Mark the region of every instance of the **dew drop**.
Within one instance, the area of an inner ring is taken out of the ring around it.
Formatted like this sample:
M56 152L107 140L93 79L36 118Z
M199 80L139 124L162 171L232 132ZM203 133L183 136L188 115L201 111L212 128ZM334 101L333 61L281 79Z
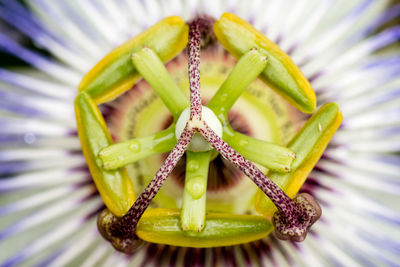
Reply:
M193 198L194 199L199 199L205 192L206 187L203 179L199 176L200 177L196 177L189 180L186 186L186 188L188 192Z
M193 160L189 162L187 168L188 171L196 171L199 167L199 163L195 160Z
M129 146L129 148L132 152L136 153L140 151L140 143L137 141L132 142Z

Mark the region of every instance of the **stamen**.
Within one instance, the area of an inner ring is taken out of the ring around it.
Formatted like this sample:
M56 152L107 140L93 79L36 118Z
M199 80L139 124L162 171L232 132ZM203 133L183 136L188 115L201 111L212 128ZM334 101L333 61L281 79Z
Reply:
M206 123L202 121L202 125L196 128L213 147L223 156L230 161L250 178L274 203L278 209L274 216L274 223L276 227L277 237L284 239L290 239L293 241L303 241L309 228L321 215L321 210L317 202L309 195L300 194L293 201L271 180L251 162L246 159L232 148L213 132Z
M172 171L184 153L193 136L194 132L193 130L189 130L186 128L180 137L176 145L154 177L136 201L132 208L128 211L129 212L120 219L120 224L125 226L128 225L136 225L141 216L151 201L159 190L166 179ZM132 231L125 232L126 229L116 228L115 232L120 234L123 236L128 236Z
M100 231L106 239L110 241L117 250L127 253L132 253L137 246L137 242L138 238L135 234L137 225L144 212L148 207L152 199L153 199L184 153L194 134L194 130L189 130L187 126L178 140L178 142L152 180L137 199L134 204L126 214L119 219L113 215L101 216L99 218L98 226Z

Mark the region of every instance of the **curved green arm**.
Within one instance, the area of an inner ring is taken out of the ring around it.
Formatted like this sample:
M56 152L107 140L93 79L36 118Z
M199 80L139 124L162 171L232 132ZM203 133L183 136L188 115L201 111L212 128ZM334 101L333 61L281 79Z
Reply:
M300 70L290 58L287 54L286 54L275 44L245 21L233 14L228 13L224 13L214 25L214 31L217 38L225 48L235 57L239 58L250 49L255 47L259 49L259 52L268 57L268 63L260 76L263 81L297 108L303 112L312 113L316 108L316 96L311 86Z
M293 162L291 172L285 174L273 172L269 173L269 178L277 184L289 197L293 198L305 181L308 175L318 161L328 144L334 134L339 127L342 120L342 115L336 103L328 103L321 107L306 123L294 138L289 142L288 147L296 153L296 158ZM256 197L256 210L268 217L273 215L276 209L272 201L259 191Z
M169 61L184 49L188 40L188 27L185 22L181 17L173 16L164 19L139 35L114 50L104 58L91 70L84 77L79 86L79 92L83 91L89 94L97 104L105 103L117 97L127 90L131 89L135 82L141 78L131 61L131 55L139 50L143 47L149 47L158 55L163 62Z
M135 196L132 184L125 169L121 169L110 171L103 169L102 162L98 156L99 150L112 144L112 140L104 120L96 104L87 93L82 92L76 97L75 104L75 109L78 132L83 152L89 167L89 169L97 188L107 208L114 214L119 217L123 216L130 208L133 204L135 200Z

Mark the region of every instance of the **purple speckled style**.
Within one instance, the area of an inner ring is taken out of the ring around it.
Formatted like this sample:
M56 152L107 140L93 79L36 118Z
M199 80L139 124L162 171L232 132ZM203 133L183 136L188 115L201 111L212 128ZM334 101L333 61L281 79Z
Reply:
M194 20L190 23L188 49L189 53L188 64L189 79L190 89L190 100L191 104L190 109L190 120L196 119L199 120L201 119L202 107L201 103L200 84L200 51L201 45L202 31L206 28L207 20L201 18Z

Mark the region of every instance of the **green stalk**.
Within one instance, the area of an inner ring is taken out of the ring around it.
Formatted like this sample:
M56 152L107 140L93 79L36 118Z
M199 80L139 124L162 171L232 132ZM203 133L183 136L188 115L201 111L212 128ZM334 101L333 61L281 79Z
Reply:
M100 151L99 156L103 163L103 168L107 170L111 170L123 167L124 166L155 154L165 153L166 152L171 151L176 143L176 139L174 131L174 127L172 126L167 129L161 132L145 137L138 138L123 142L111 145L105 148Z
M189 101L181 89L175 83L165 67L162 61L152 49L145 47L132 55L132 61L134 65L138 71L151 86L156 92L173 115L176 120L184 109L190 106Z
M212 151L202 152L196 152L186 151L186 173L181 215L181 223L183 231L189 231L200 232L205 228L206 205L206 196L208 173L209 164L212 153Z
M228 77L224 82L221 87L216 93L207 105L219 118L221 113L226 116L228 112L232 107L238 98L251 83L253 81L256 79L266 66L268 60L266 56L259 53L257 49L251 49L243 55L239 60Z
M278 172L290 172L292 162L296 156L294 152L288 148L269 142L256 139L246 135L237 132L228 127L224 127L224 131L223 140L226 142L234 149L247 159L256 163L260 164L265 167L271 170Z

